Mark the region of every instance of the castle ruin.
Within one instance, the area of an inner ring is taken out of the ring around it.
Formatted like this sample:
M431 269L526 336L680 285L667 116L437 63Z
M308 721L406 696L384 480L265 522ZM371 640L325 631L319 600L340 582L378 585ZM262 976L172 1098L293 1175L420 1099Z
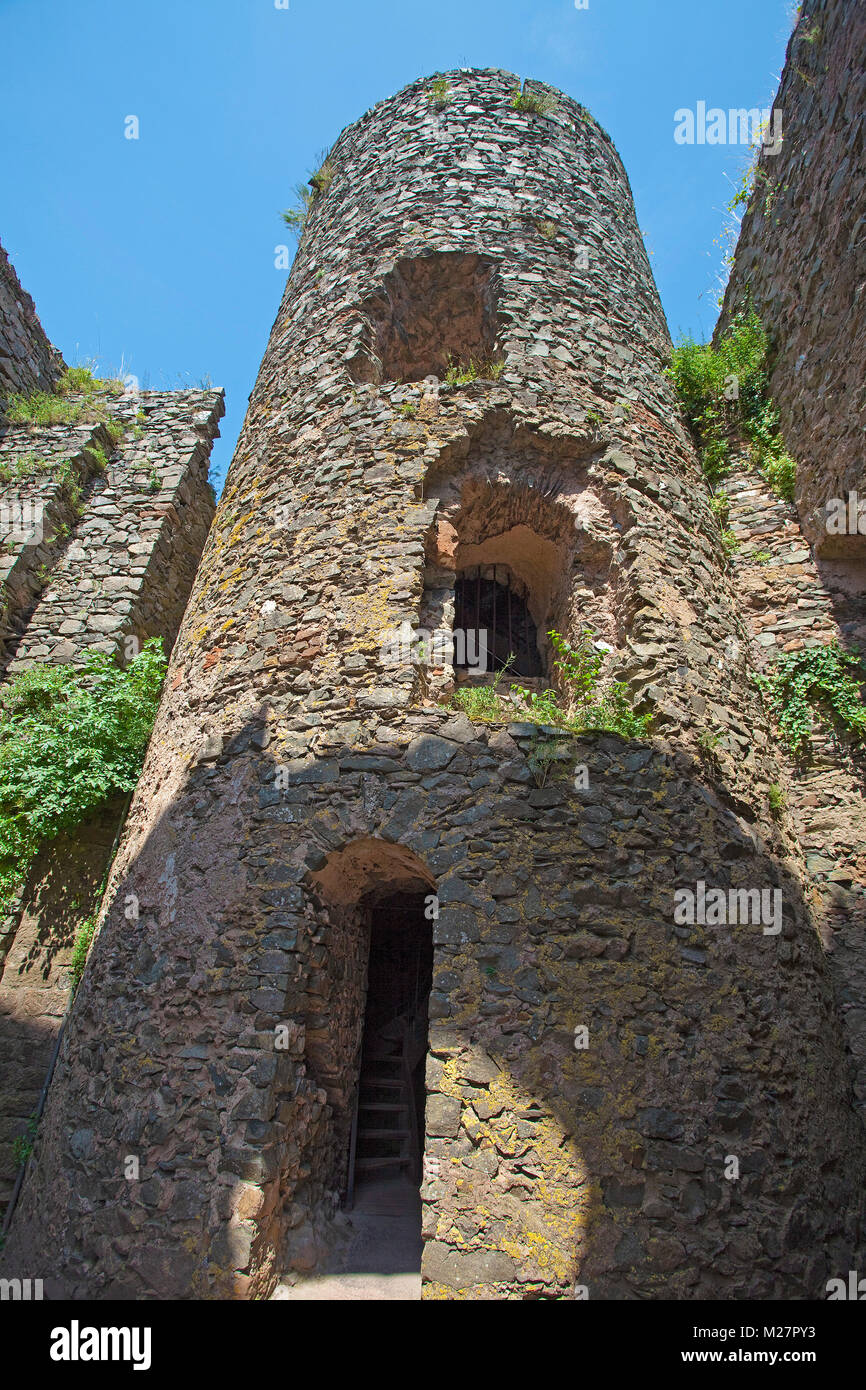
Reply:
M749 673L798 641L866 641L863 553L827 556L815 540L823 463L803 435L809 522L742 463L729 487L742 556L730 563L666 369L672 348L619 155L588 111L555 89L496 70L461 70L409 85L342 132L313 200L213 525L205 492L207 452L223 407L219 392L144 393L142 438L120 445L108 476L90 473L88 426L43 443L77 459L88 504L67 538L6 558L8 671L36 660L67 661L93 643L162 633L173 652L156 726L111 868L98 934L67 1022L4 1263L73 1299L268 1298L285 1273L314 1274L327 1261L337 1211L371 1174L396 1171L420 1189L423 1297L437 1299L823 1298L827 1279L862 1265L866 1038L862 769L828 737L807 775L791 768ZM38 1089L63 1010L62 956L40 990L25 962L38 952L64 863L98 883L120 823L116 807L39 877L7 929L1 1001L7 1117L27 1113L14 1086ZM637 709L653 712L648 735L562 734L538 721L476 721L447 702L455 686L483 683L506 663L531 692L559 681L552 631L575 643L588 628ZM1 318L17 390L51 379L58 363L6 269L17 311ZM844 102L844 5L824 0L824 60ZM792 160L816 134L790 86L784 101ZM714 890L745 910L725 926L703 909ZM782 281L802 254L795 221L773 273ZM770 787L785 783L789 809L774 815ZM47 562L52 581L38 598L31 577ZM23 447L12 426L0 438L0 455ZM141 486L152 465L164 478L158 495ZM677 914L677 894L692 892L697 912ZM808 387L790 419L811 419ZM750 221L739 254L765 234ZM427 633L458 637L431 651Z

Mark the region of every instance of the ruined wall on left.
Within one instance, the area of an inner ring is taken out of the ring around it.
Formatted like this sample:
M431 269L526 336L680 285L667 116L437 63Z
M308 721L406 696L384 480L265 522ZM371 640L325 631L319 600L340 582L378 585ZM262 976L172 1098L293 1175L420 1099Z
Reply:
M50 390L65 366L62 357L49 341L38 318L32 298L23 289L5 251L0 244L0 402L17 392L27 392L37 389Z
M148 638L161 637L166 653L173 647L216 506L208 475L210 450L225 408L222 390L124 392L119 383L90 395L64 390L49 415L59 423L25 423L9 408L11 395L54 390L65 365L42 331L32 303L0 249L0 678L11 679L27 668L47 662L80 664L92 649L125 658ZM18 1165L14 1140L25 1133L36 1109L69 997L71 959L77 930L91 911L128 803L121 797L111 801L73 831L45 847L16 901L0 917L0 1213L10 1198Z
M122 796L112 799L69 834L63 834L44 848L35 864L19 911L9 918L11 929L0 932L0 1161L0 1218L12 1194L19 1166L16 1139L27 1135L47 1074L69 998L69 970L76 934L95 896L109 862L127 799Z
M125 640L161 637L167 652L174 643L215 508L208 480L209 452L224 406L219 390L164 393L150 392L110 400L110 417L126 429L115 448L103 420L37 428L10 424L0 436L0 466L8 480L0 485L3 550L0 554L0 668L9 680L28 667L44 662L77 664L93 649L125 656ZM18 1165L14 1146L35 1112L68 998L75 933L93 906L127 803L120 797L45 852L17 901L0 921L0 1211L9 1199ZM20 459L29 459L36 470L15 477Z
M173 644L216 506L207 478L210 448L224 409L222 391L145 392L111 401L111 415L126 431L105 469L93 465L103 426L97 422L89 439L79 442L79 429L57 426L36 430L17 425L0 438L0 461L25 454L48 455L50 460L83 458L78 481L81 496L70 506L68 482L55 466L0 487L0 503L6 502L13 521L18 504L32 498L32 529L15 530L9 551L0 558L0 577L6 580L7 673L13 674L36 660L76 661L89 649L115 651L124 638L161 636L167 651ZM48 508L54 498L61 511L67 499L63 519L53 526ZM37 577L25 586L23 574L33 575Z

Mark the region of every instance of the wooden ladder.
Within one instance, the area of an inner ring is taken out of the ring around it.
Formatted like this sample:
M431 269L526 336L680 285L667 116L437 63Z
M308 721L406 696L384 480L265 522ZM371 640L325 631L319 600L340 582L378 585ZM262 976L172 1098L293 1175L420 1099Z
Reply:
M358 1095L358 1114L355 1171L359 1175L381 1170L410 1170L413 1162L412 1151L414 1100L405 1066L404 1035L401 1030L396 1037L388 1037L381 1033L368 1040L363 1053Z
M413 1073L426 1044L425 1021L405 1012L365 1038L353 1120L346 1204L350 1207L353 1203L355 1178L377 1172L402 1171L420 1180L420 1139L418 1131Z

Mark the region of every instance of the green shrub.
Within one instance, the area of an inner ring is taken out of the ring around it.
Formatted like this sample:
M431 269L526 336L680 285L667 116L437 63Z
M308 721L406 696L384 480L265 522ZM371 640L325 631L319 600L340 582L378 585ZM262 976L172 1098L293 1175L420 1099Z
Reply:
M541 734L532 739L527 758L527 766L537 787L544 787L552 768L563 761L563 755L567 756L567 739L560 737Z
M742 174L740 183L734 195L727 205L727 211L732 214L740 207L748 207L757 188L764 190L764 212L766 216L770 213L778 191L778 184L773 182L770 175L760 162L766 127L763 126L759 137L755 139L751 157ZM729 262L733 264L733 254Z
M479 380L498 380L502 375L505 365L504 360L492 358L471 358L466 362L460 362L450 357L446 369L445 381L446 385L463 385Z
M82 668L65 665L44 665L26 670L0 691L0 898L9 901L24 882L40 846L75 826L113 794L131 791L137 782L156 712L166 665L160 639L151 639L123 670L105 653L91 652Z
M793 501L796 466L779 435L779 416L769 396L768 336L752 305L736 314L729 330L715 347L686 338L674 350L667 374L674 383L686 423L694 437L705 476L712 486L723 479L731 467L731 440L742 435L749 441L752 463L761 470L774 492Z
M328 156L320 156L319 166L306 183L300 183L295 186L296 201L293 206L283 211L281 215L286 224L300 235L304 230L309 216L319 199L326 196L334 177L334 165Z
M96 924L96 915L91 915L82 922L76 934L70 964L70 978L73 989L77 989L83 974L89 950L93 940Z
M548 635L557 655L553 665L559 672L573 702L585 709L597 684L604 659L604 653L594 648L592 630L584 629L575 645L569 642L555 630L551 630Z
M123 383L115 379L98 379L87 366L68 368L58 381L54 392L37 391L26 394L18 393L10 397L7 413L10 423L44 426L104 421L115 443L123 435L123 428L110 414L102 397L123 393Z
M763 471L771 488L778 496L791 503L795 501L796 462L778 440L778 450L768 451L763 456Z
M292 229L299 233L303 231L315 200L316 196L315 190L311 189L308 184L299 183L295 187L296 201L294 205L284 210L281 215L286 224Z
M15 1165L19 1167L25 1163L30 1156L34 1146L38 1124L37 1118L34 1114L28 1119L25 1130L22 1134L15 1137L12 1144L12 1154Z
M558 228L557 223L551 219L542 219L532 218L532 222L542 236L547 240L553 240L557 237Z
M774 819L780 819L785 808L786 804L786 796L780 785L776 783L771 783L768 787L768 803L770 812Z
M632 707L628 686L623 682L613 682L600 690L599 683L604 654L595 649L591 632L586 629L574 643L570 643L557 631L547 633L557 655L553 667L560 672L563 693L550 688L538 692L513 682L506 697L499 693L497 687L506 676L511 659L500 674L496 687L461 687L451 696L451 704L478 720L523 720L573 733L588 731L615 732L627 738L642 738L648 733L652 719L652 714L637 714Z
M453 94L447 81L443 76L433 80L427 91L427 97L428 103L438 110L443 109L452 98Z
M97 445L93 446L89 446L87 450L93 467L97 472L102 473L106 471L109 463L109 459L102 446Z
M524 114L545 115L549 113L553 106L553 100L550 96L529 90L521 90L519 86L512 91L511 107Z
M96 378L91 368L84 366L80 366L67 369L58 382L56 389L57 394L81 393L88 396L103 394L117 395L122 394L124 388L122 380L115 378Z
M327 157L321 162L319 168L310 176L309 183L316 195L322 196L326 195L332 183L335 171L332 160Z
M43 474L52 475L54 479L62 483L75 501L80 493L77 470L69 458L52 462L31 452L0 464L0 485ZM103 447L99 445L87 445L85 451L90 459L91 466L98 472L104 472L108 467L109 459Z
M453 692L450 702L453 707L466 713L470 719L478 721L495 720L502 720L513 717L513 707L508 706L503 698L499 695L493 686L460 686Z
M698 735L698 744L700 755L711 768L719 771L719 746L722 741L723 734L720 730L703 728Z
M65 459L53 469L55 479L60 482L72 506L80 516L83 510L81 503L82 490L79 472L70 459Z
M512 718L523 718L538 724L553 726L565 726L568 719L566 711L560 707L557 693L550 688L540 692L532 691L519 685L512 685L509 692L518 703L518 708L513 712Z
M652 721L652 713L637 714L632 707L630 690L625 682L613 682L598 699L589 703L582 713L580 727L589 731L614 732L625 738L643 738L648 734Z
M632 707L630 693L626 683L614 681L599 690L600 675L606 652L596 648L591 630L585 628L575 643L571 643L555 630L549 630L548 635L556 653L554 668L560 673L566 704L566 726L575 731L589 730L616 732L627 738L639 738L646 734L651 724L652 714L637 714Z
M0 484L19 481L43 473L51 472L52 465L45 459L32 453L28 453L3 462L0 466Z
M69 401L58 395L41 391L36 391L27 395L13 394L10 398L7 415L10 422L16 424L31 424L41 426L76 423L82 420L87 408L85 402Z

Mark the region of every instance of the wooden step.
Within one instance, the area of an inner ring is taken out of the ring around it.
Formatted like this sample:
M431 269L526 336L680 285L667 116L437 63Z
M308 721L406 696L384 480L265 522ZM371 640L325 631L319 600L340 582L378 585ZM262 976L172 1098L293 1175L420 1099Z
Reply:
M391 1138L400 1139L408 1137L410 1132L408 1129L370 1129L364 1128L359 1130L359 1139L372 1138Z
M385 1167L400 1166L404 1166L409 1164L410 1160L408 1156L390 1156L385 1157L366 1159L357 1159L355 1165L356 1171L363 1170L371 1170Z
M405 1104L393 1102L369 1102L365 1101L359 1103L359 1110L365 1110L388 1111L393 1112L404 1111L408 1108Z

